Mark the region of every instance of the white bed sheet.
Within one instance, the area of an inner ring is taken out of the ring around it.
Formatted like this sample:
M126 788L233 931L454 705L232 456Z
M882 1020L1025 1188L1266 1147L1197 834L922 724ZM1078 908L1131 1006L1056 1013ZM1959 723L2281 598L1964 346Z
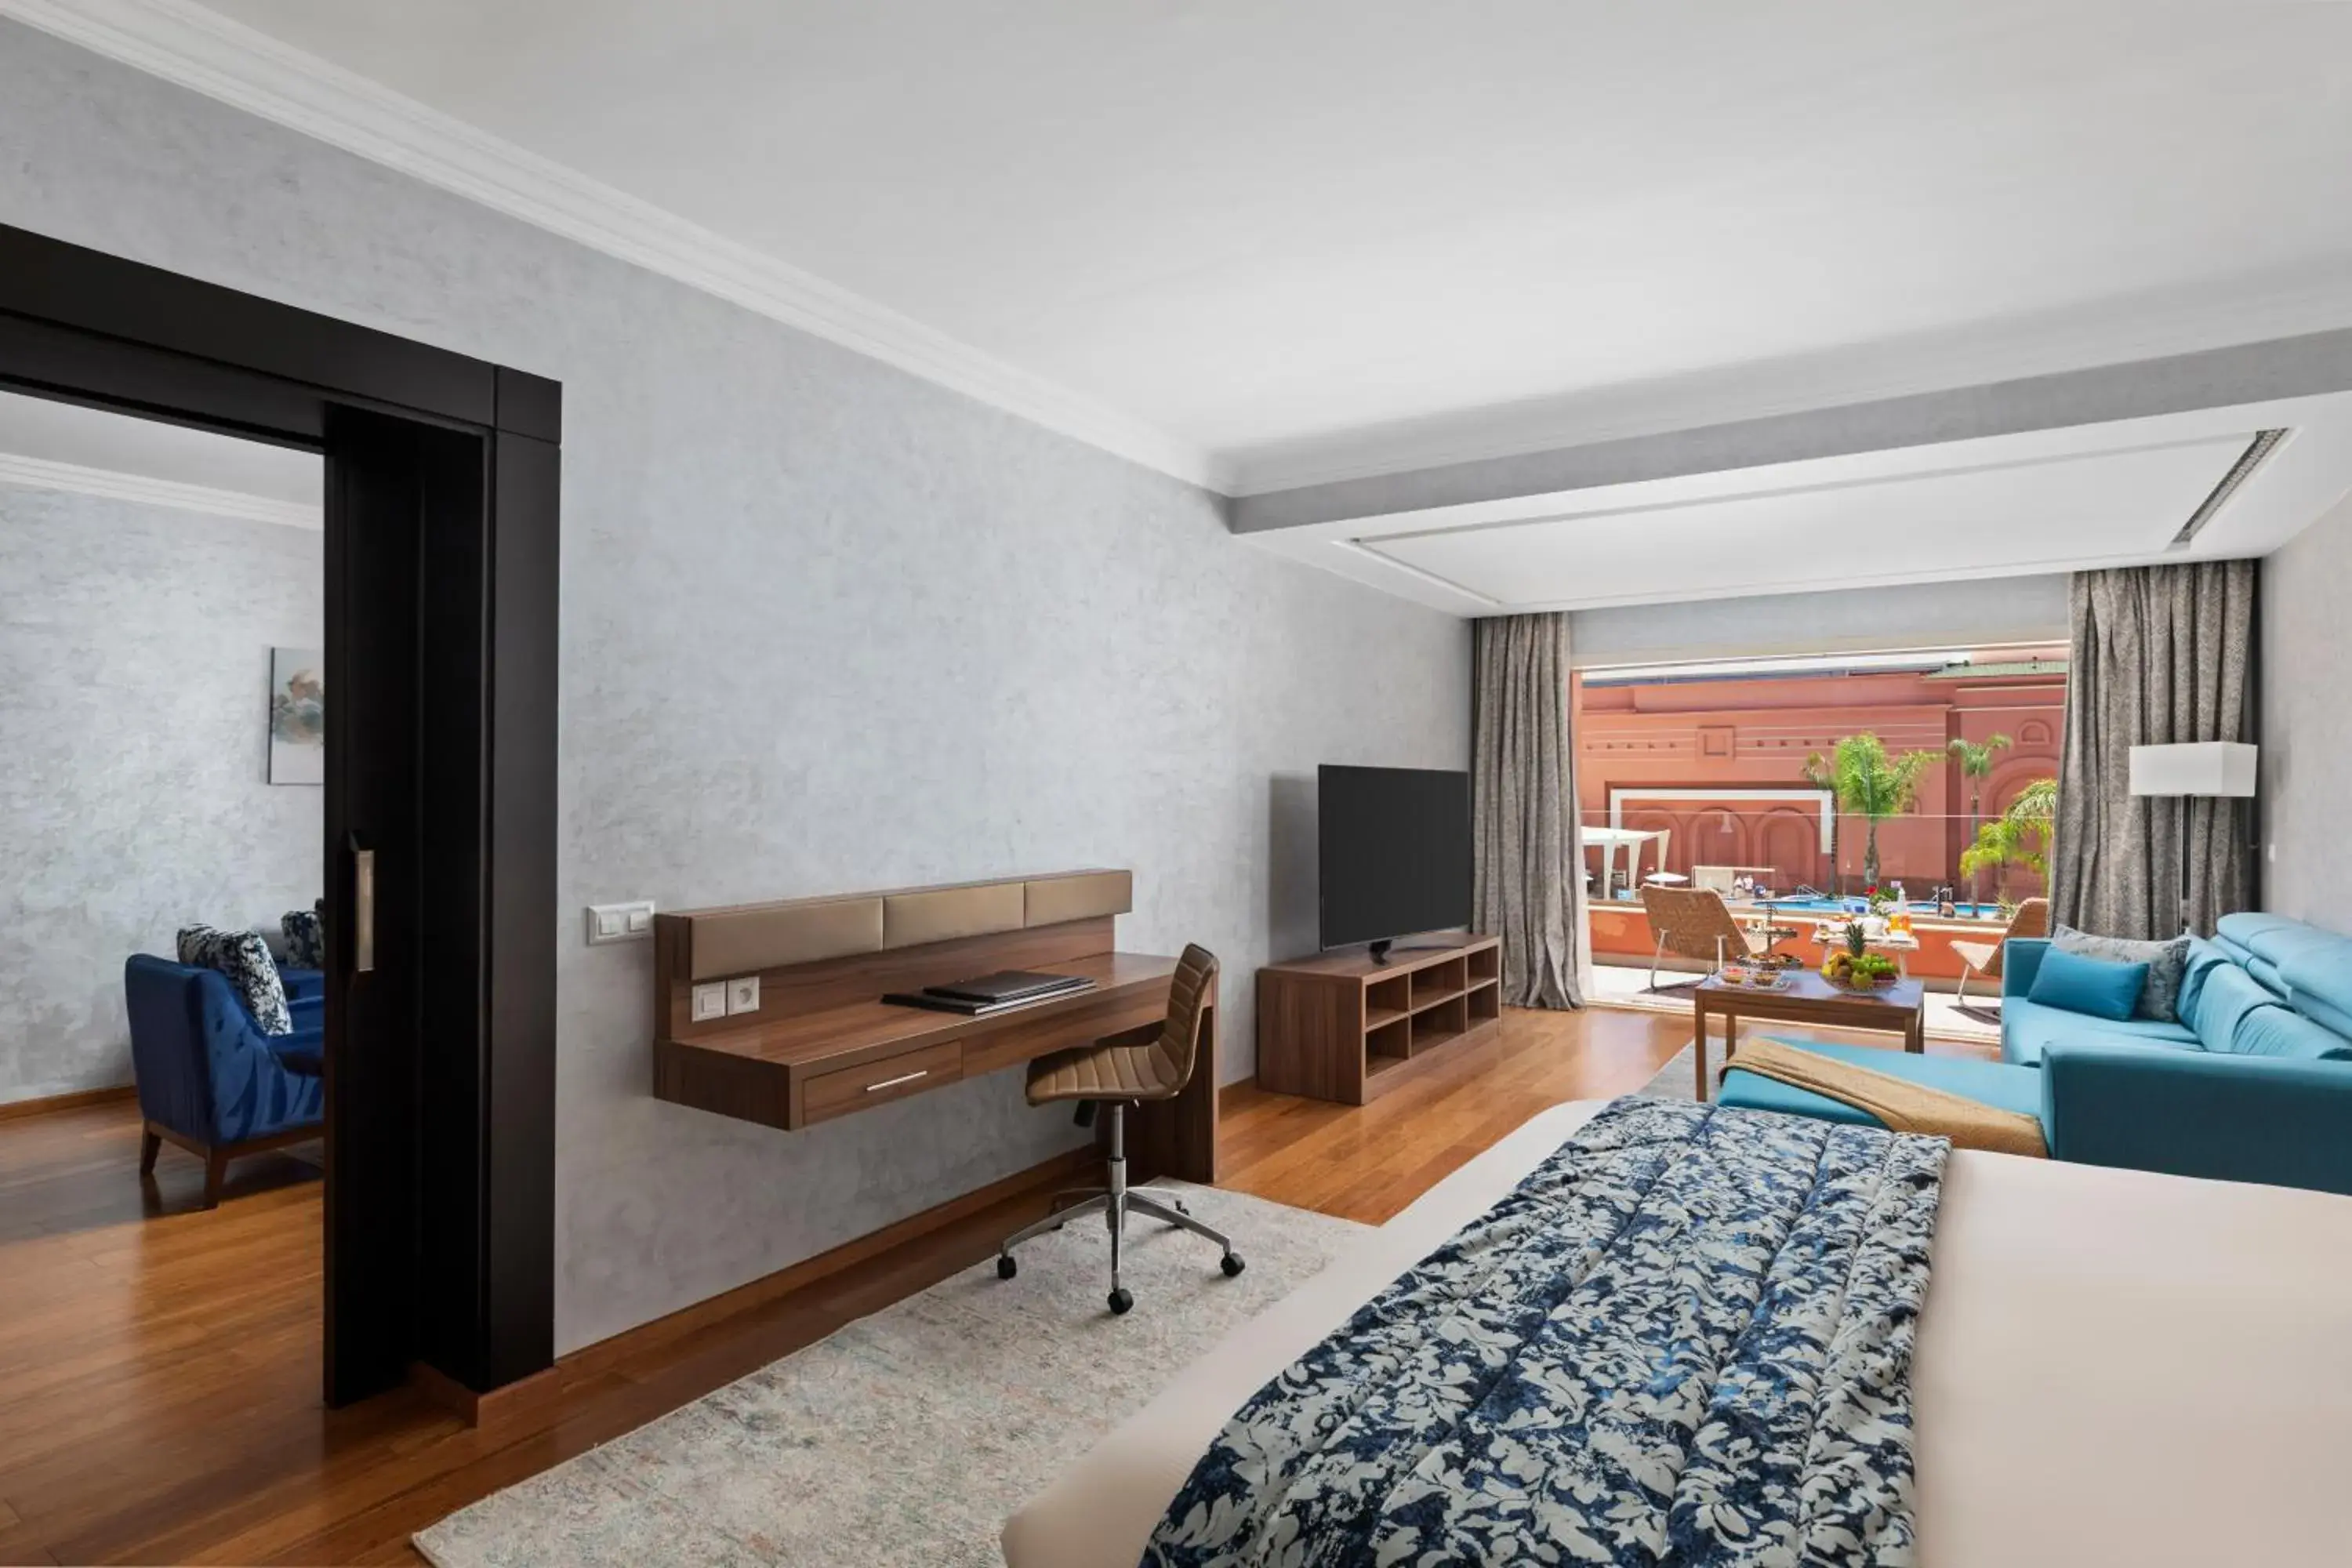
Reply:
M1914 1369L1921 1568L2061 1568L2352 1563L2352 1198L1956 1151L1949 1161ZM1015 1515L1002 1535L1010 1568L1133 1568L1167 1505L1224 1422L1255 1391L1431 1249L1498 1199L1601 1107L1579 1101L1545 1111L1443 1182L1309 1282L1214 1347Z

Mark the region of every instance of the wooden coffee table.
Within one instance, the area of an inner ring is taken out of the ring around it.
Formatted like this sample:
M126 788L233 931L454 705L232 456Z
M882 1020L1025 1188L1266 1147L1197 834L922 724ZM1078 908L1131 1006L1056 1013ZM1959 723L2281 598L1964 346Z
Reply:
M1832 984L1814 970L1789 970L1787 989L1773 991L1727 984L1712 975L1693 989L1696 1099L1703 1102L1708 1100L1706 1062L1710 1015L1719 1015L1724 1022L1724 1064L1727 1071L1735 1049L1739 1019L1748 1017L1844 1029L1881 1031L1901 1034L1905 1051L1924 1052L1924 988L1918 981L1905 979L1889 987L1856 992Z

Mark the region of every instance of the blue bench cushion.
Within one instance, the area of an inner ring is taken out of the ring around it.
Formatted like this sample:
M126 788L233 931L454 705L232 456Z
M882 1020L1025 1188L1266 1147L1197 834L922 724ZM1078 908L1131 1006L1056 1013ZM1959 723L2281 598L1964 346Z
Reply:
M2041 1074L2033 1069L1971 1058L1914 1054L1879 1047L1838 1045L1798 1039L1780 1042L1803 1050L2008 1110L2041 1118L2043 1099ZM1839 1100L1739 1069L1736 1052L1718 1097L1724 1106L1772 1111L1859 1125L1880 1125L1876 1119Z
M2002 1060L2012 1065L2037 1066L2053 1043L2081 1041L2164 1049L2198 1049L2200 1037L2187 1025L2135 1018L2109 1020L2037 1005L2023 996L2009 996L2002 1004Z

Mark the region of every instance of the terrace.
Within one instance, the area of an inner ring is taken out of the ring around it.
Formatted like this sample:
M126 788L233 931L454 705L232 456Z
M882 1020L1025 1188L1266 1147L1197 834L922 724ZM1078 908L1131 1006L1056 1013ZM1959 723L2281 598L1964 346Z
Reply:
M1714 889L1743 925L1769 923L1789 931L1779 949L1818 963L1822 928L1841 925L1871 879L1907 899L1917 946L1903 955L1909 973L1936 991L1956 991L1968 970L1953 942L1981 942L2001 931L2017 902L2042 893L2047 825L2024 832L1984 826L2033 809L2032 785L2055 776L2063 734L2066 650L2042 646L1813 656L1581 671L1573 682L1579 812L1588 879L1588 927L1603 1002L1685 1005L1679 994L1654 996L1647 984L1658 941L1639 899L1643 883ZM1840 741L1874 735L1889 767L1905 773L1905 790L1867 811L1813 763L1835 758ZM1956 1032L1983 1029L1940 996L1935 1011ZM1700 971L1706 962L1666 954L1660 967Z

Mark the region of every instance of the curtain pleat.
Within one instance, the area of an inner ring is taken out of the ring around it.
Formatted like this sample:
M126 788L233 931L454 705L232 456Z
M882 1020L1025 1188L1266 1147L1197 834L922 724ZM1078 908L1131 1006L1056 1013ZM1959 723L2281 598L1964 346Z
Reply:
M1473 752L1474 899L1481 931L1501 937L1503 1001L1517 1005L1555 1008L1580 1007L1580 869L1569 708L1570 633L1565 613L1479 619L1474 628Z
M2251 845L2235 801L2132 796L2127 784L2132 745L2251 740L2257 563L2248 560L2103 570L2074 574L2070 590L2072 647L2059 803L2050 862L2052 917L2079 929L2136 940L2168 937L2180 930L2179 890L2183 858L2190 867L2189 928L2209 934L2220 915L2250 906L2255 869Z

